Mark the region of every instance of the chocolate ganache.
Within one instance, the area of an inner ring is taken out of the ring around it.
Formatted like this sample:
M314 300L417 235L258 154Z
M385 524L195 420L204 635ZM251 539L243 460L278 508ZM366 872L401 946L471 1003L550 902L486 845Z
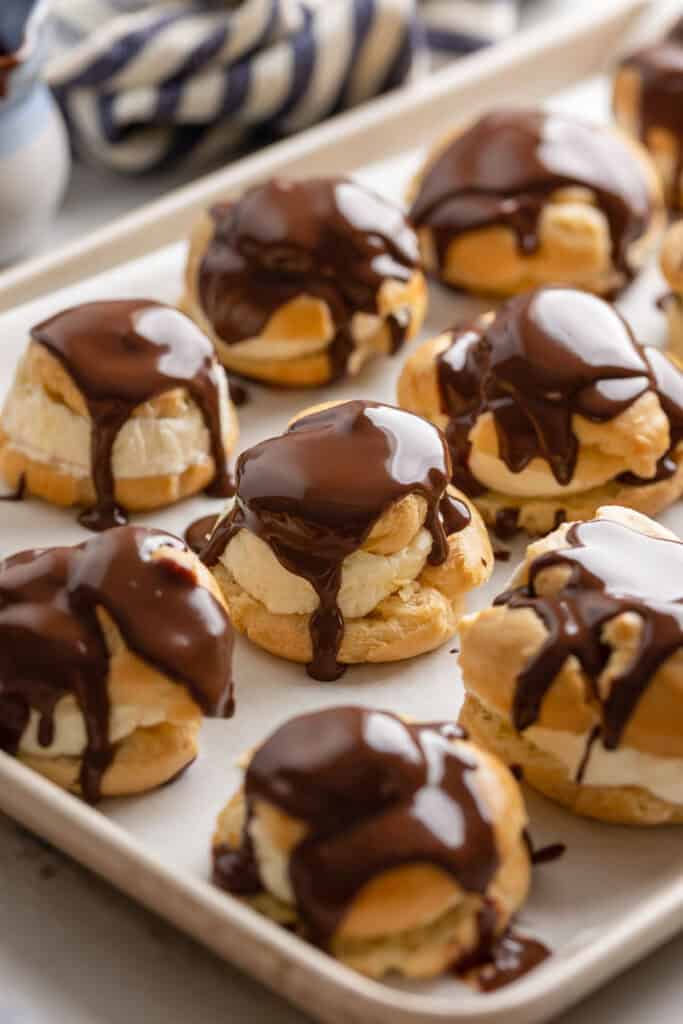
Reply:
M215 231L203 258L199 273L199 292L202 308L222 341L229 345L260 335L275 312L292 300L305 294L326 302L336 331L329 351L333 378L344 374L354 345L350 322L355 313L378 314L378 292L386 279L408 282L420 263L417 238L401 210L353 182L339 178L290 182L275 180L249 190L238 201L216 205L210 211ZM412 318L405 308L388 318L392 351L401 347Z
M680 181L683 170L683 19L680 19L663 39L628 56L622 66L637 72L639 79L639 94L636 111L638 116L640 136L646 145L650 142L651 133L661 131L669 133L675 141L677 148L673 178L671 205L680 209Z
M112 458L114 445L119 432L138 406L174 388L184 388L202 413L209 433L215 476L208 490L212 495L225 496L233 493L223 441L220 408L219 375L224 372L216 361L211 343L192 321L173 308L147 300L120 300L88 303L62 312L33 328L30 336L60 361L83 395L92 421L91 450L91 469L97 504L80 515L81 524L93 530L102 530L126 522L125 512L116 505Z
M530 608L541 619L549 634L542 646L519 675L513 705L513 720L516 728L522 732L538 719L544 698L568 657L575 656L592 684L593 695L602 716L594 741L599 734L606 749L616 749L640 700L661 664L683 646L683 544L676 540L653 538L605 518L572 524L566 534L566 547L538 556L530 566L528 583L500 595L494 603L512 608ZM597 681L607 664L612 650L602 637L604 625L625 612L634 612L642 621L642 632L636 653L624 670L611 681L608 695L601 694ZM545 570L565 567L569 572L565 583L554 593L538 593L537 580Z
M390 406L358 400L332 406L294 421L283 435L264 441L241 454L236 465L236 499L230 514L220 521L201 557L208 566L215 564L236 532L245 528L265 541L285 568L311 583L320 601L318 610L309 618L313 657L307 671L316 679L334 680L344 672L337 659L345 624L337 602L344 559L362 546L375 524L389 507L410 494L422 495L428 505L425 525L434 539L429 562L440 565L448 554L447 534L463 530L471 517L466 505L445 492L452 469L445 440L438 429L420 417Z
M629 262L629 246L647 229L651 208L647 177L640 163L616 134L600 126L548 111L507 110L483 116L449 144L426 170L409 215L417 227L429 227L433 233L440 262L443 266L450 243L461 234L493 225L504 225L515 233L520 250L529 255L538 249L540 214L555 191L577 185L591 190L609 225L614 266L628 279L634 274Z
M534 458L544 458L558 483L565 486L572 480L580 448L571 423L575 414L597 423L610 422L649 389L656 391L671 427L671 449L683 438L683 376L661 352L638 345L625 321L610 305L595 296L568 288L548 287L521 294L504 304L491 322L453 330L451 343L438 359L438 378L443 411L450 417L446 433L454 466L453 482L472 496L487 490L469 471L470 433L481 415L490 412L494 419L501 459L512 473L521 473ZM673 466L670 458L662 470Z
M160 547L187 550L180 540L161 531L121 526L77 546L24 551L0 562L0 748L15 755L33 710L39 715L38 740L46 748L53 742L55 708L62 697L74 695L85 721L87 744L83 753L80 783L85 798L93 803L99 798L101 778L116 751L109 739L108 650L97 611L101 609L113 620L129 650L184 686L207 714L231 715L233 707L231 674L232 632L226 613L210 591L196 583L193 573L167 556L155 555Z
M256 752L247 769L244 787L246 816L241 850L222 845L214 849L214 882L229 891L243 893L262 889L251 845L249 826L256 802L265 801L306 824L308 832L291 853L289 872L297 911L314 941L326 946L355 897L368 881L387 871L405 864L433 863L452 875L466 891L484 894L499 868L499 856L488 810L478 796L477 763L473 755L451 743L464 734L453 724L406 724L393 714L356 707L339 707L300 716L283 725Z

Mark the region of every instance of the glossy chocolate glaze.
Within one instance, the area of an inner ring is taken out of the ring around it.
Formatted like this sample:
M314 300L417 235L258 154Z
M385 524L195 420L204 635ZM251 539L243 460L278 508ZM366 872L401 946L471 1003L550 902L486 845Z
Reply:
M401 210L353 182L339 177L295 182L273 180L249 190L236 202L217 205L210 210L215 229L199 269L199 295L202 308L221 340L229 345L260 335L275 312L289 302L305 294L327 303L336 333L329 350L332 378L343 375L354 346L350 323L355 313L378 314L378 292L387 278L406 283L419 265L417 238ZM399 310L388 319L391 351L400 349L412 320L410 310Z
M551 955L550 950L541 942L514 929L508 929L492 943L487 960L476 972L476 982L482 992L493 992L521 978L540 964Z
M548 287L521 294L504 304L490 323L453 330L451 344L438 358L437 370L443 411L449 415L447 433L454 469L452 482L473 497L487 490L469 469L470 433L480 416L490 412L494 419L501 459L512 473L521 473L535 457L545 460L559 484L566 485L572 480L580 448L571 423L575 414L600 424L612 420L649 389L657 390L672 427L672 445L683 437L683 375L657 350L643 349L635 340L629 327L613 307L597 297L568 288ZM518 514L511 508L496 527L500 536L513 534Z
M195 553L199 555L205 548L220 516L219 514L209 514L198 519L189 524L184 533L184 539L188 547Z
M206 713L229 716L233 708L231 672L232 630L225 611L210 592L196 583L193 573L168 557L152 557L161 546L185 550L181 541L165 532L122 526L79 545L22 552L0 562L0 748L15 755L32 710L39 714L38 742L47 747L53 741L55 708L62 696L74 695L86 723L87 745L82 757L80 782L84 796L93 803L99 797L101 779L115 752L109 738L108 676L110 658L98 612L101 608L115 623L127 647L141 658L187 688Z
M544 698L568 657L575 655L592 684L594 698L601 715L599 735L606 749L616 749L633 714L659 666L683 645L683 544L678 541L650 537L607 519L573 523L567 531L566 546L537 557L530 566L528 583L500 595L494 603L515 608L531 608L540 619L550 635L518 677L513 707L514 726L521 732L538 720ZM609 621L628 611L636 613L644 624L636 656L612 682L607 697L598 692L598 679L606 665L611 650L602 640L602 630ZM540 595L536 583L540 574L549 568L568 568L568 579L557 593Z
M285 568L309 581L319 598L319 609L309 618L313 657L307 671L316 679L335 680L344 671L337 659L345 625L337 601L344 559L362 546L377 521L390 506L413 493L423 496L427 504L426 527L434 539L429 562L437 565L447 558L447 532L457 532L469 523L469 509L445 494L451 468L444 436L427 420L391 406L356 400L337 405L296 420L283 435L262 442L239 456L236 472L237 499L230 513L218 526L201 556L208 566L215 564L236 532L245 528L265 541Z
M499 867L499 856L487 806L479 802L476 759L468 752L454 749L451 741L463 735L453 724L406 724L393 714L356 707L338 707L300 716L283 725L257 750L247 769L244 787L246 806L245 845L231 856L225 846L215 851L215 883L234 893L261 888L249 841L249 823L256 803L264 800L307 825L307 834L292 852L288 868L297 910L312 940L328 945L346 911L366 883L385 872L405 864L432 863L449 873L468 892L484 894Z
M673 189L669 197L670 205L676 209L680 209L680 181L683 170L683 18L674 25L667 36L627 57L621 66L634 70L639 76L639 92L636 111L641 139L647 146L652 132L665 131L673 137L676 147Z
M492 225L504 225L515 233L521 252L531 255L539 246L539 220L544 207L556 190L577 185L591 190L609 225L614 265L626 281L634 275L629 260L629 246L647 230L651 206L646 176L641 166L621 140L603 127L553 112L522 110L503 110L482 117L448 145L425 172L409 216L418 227L430 227L434 237L440 263L443 267L450 243L460 235Z
M215 477L207 492L226 497L232 490L223 441L220 412L219 376L224 370L216 363L212 344L189 319L173 308L147 300L119 300L88 303L62 312L33 328L30 335L61 362L82 393L92 421L91 468L97 503L82 513L79 521L89 529L102 530L126 522L126 514L116 503L112 459L113 448L119 432L138 406L174 388L185 389L203 415L210 437L211 452L215 465Z

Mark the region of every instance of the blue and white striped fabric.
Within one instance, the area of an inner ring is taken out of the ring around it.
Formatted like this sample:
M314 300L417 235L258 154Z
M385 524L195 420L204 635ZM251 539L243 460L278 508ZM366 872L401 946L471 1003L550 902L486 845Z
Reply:
M507 37L517 27L519 0L421 0L420 15L426 34L427 43L434 53L449 57L466 54Z
M184 159L205 160L302 129L339 110L362 102L428 70L428 45L451 56L470 51L498 39L515 27L516 0L207 0L54 0L54 49L46 72L67 120L76 151L125 173L141 173Z

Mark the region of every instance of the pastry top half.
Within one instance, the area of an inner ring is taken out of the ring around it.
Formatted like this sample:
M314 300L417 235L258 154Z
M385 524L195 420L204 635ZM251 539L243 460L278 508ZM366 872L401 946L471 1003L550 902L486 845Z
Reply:
M283 385L317 385L355 371L372 352L394 352L420 327L426 304L426 287L419 266L418 238L400 209L356 183L344 178L293 181L273 180L248 190L242 197L214 206L198 223L193 234L187 268L184 307L213 339L224 365L244 375Z
M679 19L664 37L626 57L620 65L615 79L613 101L615 115L622 128L641 139L647 147L659 172L668 206L681 210L683 194L683 108L680 100L683 87L683 19Z
M605 295L625 286L637 270L663 222L659 184L646 152L637 143L613 130L554 112L511 109L488 114L444 141L428 158L413 187L410 215L419 231L425 263L448 283L476 291L508 295L543 283L567 283Z
M171 727L195 722L203 713L221 715L232 714L232 631L219 590L204 566L177 538L161 531L127 526L113 529L77 546L23 551L0 562L0 737L2 748L50 774L49 764L76 765L80 790L90 802L97 800L118 755L135 734L162 726L171 737ZM137 767L158 784L166 777L155 778L156 765L143 763ZM148 757L153 760L165 752L151 744ZM135 790L135 779L122 780L122 789ZM145 747L138 742L135 752L146 762Z
M416 953L438 958L438 970L455 963L479 946L484 921L491 938L502 931L526 897L531 871L523 833L527 817L515 778L497 759L469 743L453 724L408 724L389 712L353 707L339 707L300 716L284 724L257 749L248 765L239 805L232 801L221 815L214 841L214 880L229 891L243 895L269 894L271 907L292 910L310 938L367 973L376 974L378 963L405 971Z
M84 484L81 497L92 491L91 506L83 516L84 525L102 529L126 520L121 504L131 507L154 507L154 489L166 480L179 479L195 470L200 488L208 484L213 494L230 494L227 455L236 435L236 419L228 394L225 373L216 360L211 342L188 317L171 307L144 299L93 302L62 311L32 329L30 342L2 411L0 440L4 470L22 470L28 489L50 499L51 491L40 487L48 478L54 481L54 501L69 505L69 491L60 492L59 481ZM145 482L152 492L145 505ZM131 495L131 503L121 502L121 495Z
M617 479L621 484L643 485L676 473L683 436L683 376L677 366L656 348L639 346L625 321L610 304L593 295L566 288L548 286L508 300L498 311L428 342L408 360L399 383L400 405L427 416L444 429L451 447L454 484L473 497L491 491L517 499L544 498L555 500L599 488Z
M337 657L345 634L345 621L371 618L384 599L397 597L397 608L410 606L411 595L420 598L419 583L424 581L436 601L448 603L490 574L492 559L482 522L463 497L447 489L452 467L443 434L428 421L399 409L373 402L357 400L313 408L293 421L283 435L263 441L239 456L236 472L236 499L216 528L201 556L207 565L222 567L239 587L273 615L307 618L312 648L309 671L319 679L335 679L342 670ZM393 617L389 611L375 615L378 622Z
M563 761L572 779L589 786L638 787L669 803L683 803L683 542L659 524L633 511L615 507L601 509L594 520L561 525L552 535L531 545L509 588L489 608L462 621L462 662L466 685L483 707L504 718L538 747Z

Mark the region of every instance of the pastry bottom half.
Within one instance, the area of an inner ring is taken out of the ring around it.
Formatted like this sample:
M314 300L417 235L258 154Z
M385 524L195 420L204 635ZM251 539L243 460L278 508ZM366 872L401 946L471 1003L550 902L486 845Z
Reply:
M655 796L647 790L638 786L596 786L577 783L570 778L566 765L558 758L537 746L514 728L507 718L486 706L473 693L468 692L459 720L473 742L478 743L501 758L507 765L516 765L522 768L524 781L554 801L566 807L578 815L616 824L647 826L683 823L683 806L671 803Z
M108 797L138 794L158 787L170 781L191 764L197 755L201 716L198 711L196 718L176 723L165 722L148 728L139 728L114 746L114 757L101 779L101 796ZM18 759L62 788L81 795L79 780L82 764L81 758L67 756L45 757L20 753Z
M491 490L473 500L487 525L503 534L519 529L533 535L545 535L564 521L581 521L593 518L600 507L617 505L629 508L651 517L656 515L679 499L683 493L683 451L680 446L673 456L677 469L670 477L648 483L630 484L615 480L586 491L551 497L518 497Z
M95 503L96 497L91 477L72 474L47 463L35 460L13 446L7 437L0 430L0 476L10 489L18 489L22 483L26 493L61 507L79 506L88 507ZM210 484L215 475L213 458L208 458L187 467L183 472L133 478L118 478L115 482L115 499L120 506L131 511L144 511L166 506L201 491Z
M338 660L342 663L388 662L410 658L434 649L453 636L464 611L464 594L460 597L448 596L432 586L428 586L418 581L382 600L370 614L360 618L346 620ZM309 615L273 613L240 586L230 572L220 562L213 571L227 605L233 626L255 643L271 653L295 662L308 663L313 657Z

